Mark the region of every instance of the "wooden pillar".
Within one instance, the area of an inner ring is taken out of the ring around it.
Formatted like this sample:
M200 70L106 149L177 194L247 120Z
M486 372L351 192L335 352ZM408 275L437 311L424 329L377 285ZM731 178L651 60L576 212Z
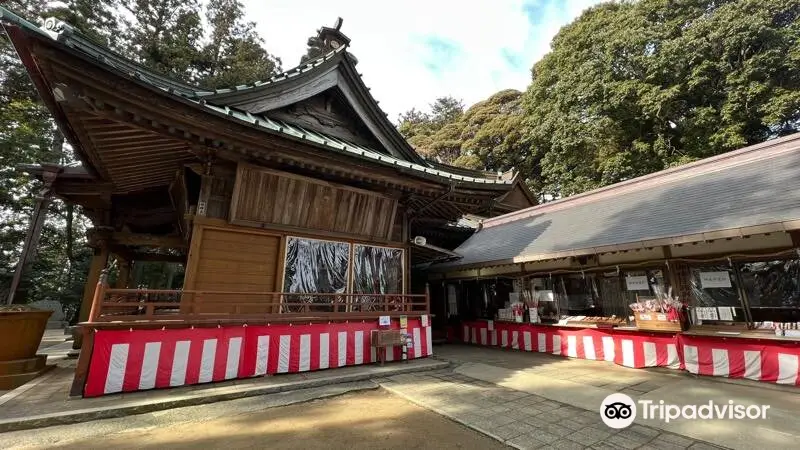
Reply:
M94 254L91 261L83 293L78 322L86 322L88 319L97 284L99 282L102 271L106 267L109 258L108 239L104 238L105 230L99 229L92 229L89 233L89 245L94 247ZM78 328L74 334L73 349L80 349L82 344L84 333Z
M46 217L48 208L52 200L52 184L54 183L61 168L50 168L43 173L44 186L39 195L32 215L30 225L24 241L19 261L15 269L8 295L7 302L9 305L13 303L23 277L25 273L33 261L35 256L44 221Z

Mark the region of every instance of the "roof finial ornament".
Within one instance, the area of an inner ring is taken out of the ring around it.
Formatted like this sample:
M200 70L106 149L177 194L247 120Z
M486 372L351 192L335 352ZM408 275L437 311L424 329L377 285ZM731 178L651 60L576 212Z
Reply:
M59 35L63 33L71 33L75 30L71 25L61 20L54 17L48 17L40 28L48 34L52 39L57 40Z
M323 57L328 54L349 45L350 40L345 34L340 31L343 24L343 19L338 16L333 27L328 27L324 26L317 30L317 35L308 39L308 49L306 54L301 59L301 64Z

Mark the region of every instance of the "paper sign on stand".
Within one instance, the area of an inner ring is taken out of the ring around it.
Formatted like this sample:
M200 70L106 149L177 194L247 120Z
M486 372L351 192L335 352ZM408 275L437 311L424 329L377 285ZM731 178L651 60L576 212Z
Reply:
M734 319L734 308L730 307L719 307L718 310L719 316L719 320L726 321L733 321Z
M379 326L389 326L391 322L390 316L380 316L379 319Z
M650 289L648 281L647 276L628 276L625 278L626 282L626 286L628 291L646 291Z
M408 321L408 317L405 315L401 315L399 319L400 323L400 328L405 329L407 328Z
M713 272L700 272L699 276L702 289L715 288L728 288L732 287L730 275L727 271L717 271Z

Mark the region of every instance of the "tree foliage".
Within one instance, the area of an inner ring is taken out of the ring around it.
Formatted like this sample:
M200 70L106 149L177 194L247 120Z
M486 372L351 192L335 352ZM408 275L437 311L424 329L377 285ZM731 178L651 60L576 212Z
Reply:
M255 32L255 22L245 22L243 5L237 0L210 0L207 8L206 17L210 27L210 39L203 49L203 69L200 75L203 85L210 88L239 85L267 79L280 69L280 59L274 57L267 52L263 45L263 39Z
M414 109L400 115L399 130L420 153L429 159L466 168L497 171L518 170L529 178L532 188L537 189L539 177L538 161L523 127L524 111L522 104L522 92L511 89L501 91L465 110L462 103L450 97L439 98L431 106L431 114Z
M559 32L552 42L552 51L533 67L533 80L525 95L526 123L532 146L542 155L541 172L547 190L557 195L568 195L660 170L674 165L718 154L798 130L800 115L800 2L794 0L690 0L679 2L661 0L644 0L637 2L609 3L594 7Z

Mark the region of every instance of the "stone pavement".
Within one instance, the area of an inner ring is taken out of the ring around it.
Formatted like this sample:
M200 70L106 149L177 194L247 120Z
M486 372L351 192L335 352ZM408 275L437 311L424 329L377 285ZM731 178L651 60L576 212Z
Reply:
M537 395L507 388L459 374L455 371L447 369L433 372L399 375L376 380L382 387L419 405L425 407L519 449L649 449L678 450L683 449L700 450L720 448L700 441L646 426L635 424L623 430L611 429L603 423L597 410L588 410L572 406Z
M0 432L75 423L188 406L336 384L368 380L373 378L418 371L434 370L449 366L447 362L428 358L401 362L389 363L383 366L371 365L348 367L311 372L244 379L159 390L110 395L94 398L70 398L68 394L74 371L75 360L60 361L57 368L23 386L0 396Z
M651 400L656 404L661 400L674 405L704 405L712 401L717 405L725 405L730 401L747 405L770 405L767 420L716 419L712 420L674 420L666 423L662 420L645 420L638 414L636 424L729 448L751 449L756 448L780 449L785 448L800 448L800 389L760 382L732 380L713 377L699 377L683 372L664 369L632 369L601 361L579 360L544 354L464 345L450 345L435 349L435 356L452 362L455 374L532 395L591 412L599 417L599 407L605 397L616 392L627 393L634 401Z

